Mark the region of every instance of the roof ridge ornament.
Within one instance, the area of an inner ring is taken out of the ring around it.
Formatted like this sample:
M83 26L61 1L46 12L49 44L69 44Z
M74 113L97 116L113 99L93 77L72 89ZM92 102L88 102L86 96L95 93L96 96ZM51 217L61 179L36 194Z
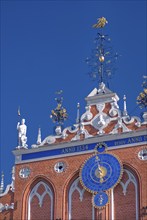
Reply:
M28 148L27 141L27 136L26 135L27 131L27 127L25 123L25 119L23 118L20 120L22 121L17 123L18 137L18 146L16 148L18 149L23 148L27 149Z
M40 145L41 143L41 128L39 126L38 130L37 143L37 145Z
M95 49L92 50L92 56L91 54L90 58L86 58L86 63L89 65L90 69L89 75L93 80L97 80L100 84L101 83L103 82L109 89L109 79L111 79L112 75L115 72L116 68L114 68L114 64L118 57L119 56L118 53L114 53L113 49L112 48L109 44L110 43L110 39L108 35L103 33L103 30L105 26L108 22L105 17L103 17L96 19L98 20L97 23L92 26L93 28L98 29L99 27L100 31L97 34L97 35L94 42L95 44Z
M97 19L98 20L97 23L92 26L94 28L103 28L108 22L105 17L102 17Z
M143 75L145 76L143 76L144 80L142 84L143 90L143 92L140 92L140 93L137 98L137 103L138 105L142 110L144 107L147 112L147 76Z
M126 99L126 95L124 95L123 99L124 103L123 116L128 116L127 107Z
M143 78L144 80L142 84L143 90L143 92L140 92L140 93L137 98L137 102L138 106L142 109L145 109L145 111L141 114L143 119L144 120L142 124L147 124L147 75L144 75Z
M100 94L104 94L105 92L105 85L102 81L99 85L99 87L97 93Z
M17 126L16 128L18 132L18 136L17 145L16 149L20 149L23 148L28 149L27 140L27 135L26 137L27 133L27 127L25 123L25 118L22 118L21 115L20 106L18 106L17 114L18 116L18 121Z
M62 105L63 99L62 93L64 92L61 90L56 92L57 96L55 99L57 103L57 107L55 109L51 110L51 114L50 117L54 123L58 124L57 125L55 129L56 134L59 135L61 134L61 126L68 117L67 111L66 108L65 109Z
M3 170L1 174L1 180L0 189L0 193L1 195L4 191L4 175Z
M11 189L14 193L15 187L15 166L13 166L12 169L11 173L12 175L11 179L12 177L11 188Z
M79 124L80 122L80 103L77 103L77 113L76 124Z

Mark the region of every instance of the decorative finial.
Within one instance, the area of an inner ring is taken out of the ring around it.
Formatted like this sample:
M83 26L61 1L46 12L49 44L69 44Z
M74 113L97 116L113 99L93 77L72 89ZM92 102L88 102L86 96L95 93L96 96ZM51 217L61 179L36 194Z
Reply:
M18 108L18 116L21 116L20 109L20 105Z
M57 107L51 111L51 113L50 117L55 124L56 122L59 126L59 124L63 124L63 122L67 119L68 115L66 109L62 107L63 97L61 95L63 91L61 90L55 93L59 96L54 99L57 101Z
M142 91L137 98L137 103L141 109L145 108L147 111L147 76L143 76L144 80L142 84L143 89L143 93Z
M80 103L77 103L77 115L76 122L77 124L80 123Z
M105 17L102 17L97 19L98 20L97 23L92 26L94 28L103 28L108 22Z
M98 83L105 83L108 88L109 86L108 82L112 77L112 73L113 75L115 71L114 64L118 57L118 54L113 52L113 51L110 45L109 46L110 40L110 39L108 35L103 34L103 31L102 33L104 26L108 23L106 19L107 18L102 17L100 18L99 18L97 23L93 25L94 28L98 28L102 29L97 34L97 36L95 40L95 48L96 49L92 50L92 54L91 57L86 59L86 63L89 65L90 69L89 76L94 80L98 79Z
M0 194L4 192L4 173L2 171L1 175L1 179L0 190Z
M38 131L37 144L38 145L42 144L41 143L41 128L39 127Z
M126 96L125 94L123 98L124 102L124 107L123 112L123 116L128 116L127 109L126 100Z
M11 184L13 192L15 189L15 166L12 167L12 173L11 171L12 177L12 183Z

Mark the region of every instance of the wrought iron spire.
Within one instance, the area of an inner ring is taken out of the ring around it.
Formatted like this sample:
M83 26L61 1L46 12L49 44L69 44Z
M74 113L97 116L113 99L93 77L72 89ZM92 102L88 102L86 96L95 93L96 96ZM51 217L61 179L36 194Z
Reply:
M91 76L93 80L98 80L99 83L105 83L109 88L108 82L110 78L111 78L115 71L114 64L118 57L118 54L113 52L112 47L108 44L110 43L110 39L109 36L103 33L103 30L105 26L108 22L105 17L100 17L102 18L99 18L97 23L92 26L94 28L99 28L100 30L97 34L97 36L94 42L95 42L95 48L96 49L92 50L92 54L91 57L86 59L86 63L89 65L90 69L89 75Z
M77 103L77 115L76 122L77 124L80 123L80 103Z
M57 107L51 111L51 113L50 117L55 124L56 122L58 126L59 125L63 124L63 123L68 117L67 111L66 110L62 105L63 100L62 93L63 91L61 90L57 92L56 91L57 97L55 99L57 102Z

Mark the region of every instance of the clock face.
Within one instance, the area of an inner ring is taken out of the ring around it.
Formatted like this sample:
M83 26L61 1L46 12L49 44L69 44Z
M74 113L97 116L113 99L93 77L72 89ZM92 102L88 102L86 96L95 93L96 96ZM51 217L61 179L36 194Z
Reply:
M93 195L92 202L95 208L102 208L107 204L109 199L107 193L103 192L101 192L95 195Z
M90 192L93 193L95 193L107 190L114 187L119 181L122 175L122 165L118 159L114 155L105 153L103 154L95 155L90 157L81 168L80 176L81 182L85 189Z

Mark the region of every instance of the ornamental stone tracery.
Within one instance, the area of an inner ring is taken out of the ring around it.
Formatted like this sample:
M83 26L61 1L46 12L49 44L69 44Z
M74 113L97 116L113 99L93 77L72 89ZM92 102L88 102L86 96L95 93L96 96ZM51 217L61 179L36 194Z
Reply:
M131 171L125 168L124 171L122 179L116 188L111 191L111 197L114 199L111 199L111 208L113 208L112 213L111 219L113 220L118 218L119 215L121 217L120 220L127 219L127 218L130 219L139 220L139 188L137 179ZM119 211L118 204L118 203L126 209L129 204L129 217L122 209L120 210ZM117 209L114 208L117 206ZM120 198L121 196L121 200L120 202Z
M126 105L126 96L124 102L124 109L122 112L120 109L118 103L117 103L119 99L117 95L105 87L104 86L104 91L102 94L101 92L97 93L98 89L94 89L86 98L87 104L85 108L86 112L79 117L79 108L77 112L79 119L76 120L76 124L72 126L67 127L62 130L55 135L51 135L45 138L40 145L36 146L39 147L57 143L73 141L90 138L96 136L101 136L107 134L118 134L123 133L130 132L137 129L141 129L141 128L145 123L141 122L140 118L134 116L130 117L127 112Z
M90 194L87 192L86 192L84 188L83 189L80 183L80 178L78 178L74 180L70 187L68 195L68 205L69 203L68 219L71 220L75 218L75 214L74 211L79 208L80 204L83 207L80 212L82 213L85 209L86 211L86 206L83 206L87 204L84 202L88 202L88 204L89 204L87 208L89 209L89 214L88 212L89 219L94 220L95 218L95 209L92 205L92 201L91 203L92 198ZM76 197L76 203L74 201ZM79 205L78 207L78 203L79 201ZM79 216L78 219L80 219ZM76 204L76 206L74 205Z
M44 213L44 208L43 206L47 203L44 203L44 200L49 201L50 205L49 204L48 209L51 210L47 213L50 213L50 216L47 217L51 219L52 220L53 220L53 203L54 197L53 192L49 185L42 181L39 181L33 188L31 191L30 196L29 194L28 205L28 220L32 220L34 217L32 215L32 202L35 203L35 207L36 207L38 203L38 207L42 208L42 209ZM47 199L48 197L49 199L49 200Z

